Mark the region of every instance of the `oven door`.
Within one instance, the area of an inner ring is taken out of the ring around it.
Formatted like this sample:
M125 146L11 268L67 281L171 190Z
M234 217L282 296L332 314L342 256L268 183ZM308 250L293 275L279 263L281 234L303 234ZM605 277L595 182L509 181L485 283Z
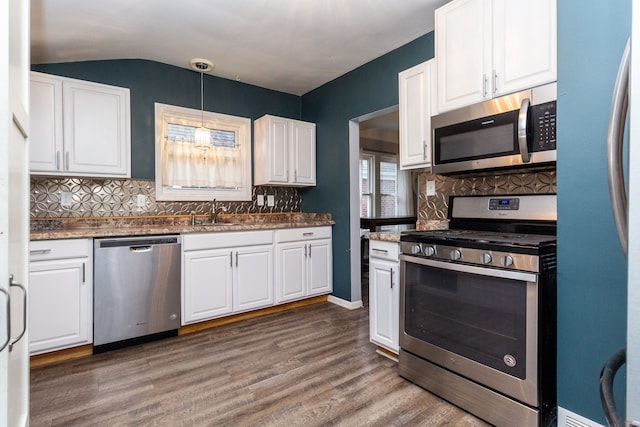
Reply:
M401 270L400 345L402 349L465 377L532 406L538 406L537 367L538 278L536 274L473 266L400 255Z

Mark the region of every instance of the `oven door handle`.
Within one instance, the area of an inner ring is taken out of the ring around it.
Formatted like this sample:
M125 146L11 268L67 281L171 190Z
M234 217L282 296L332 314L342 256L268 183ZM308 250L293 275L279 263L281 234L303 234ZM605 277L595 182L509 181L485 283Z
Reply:
M439 268L454 271L481 275L506 279L510 279L535 283L538 281L538 276L535 274L525 272L508 270L475 266L471 265L453 263L429 259L400 254L399 259L402 262L410 263Z

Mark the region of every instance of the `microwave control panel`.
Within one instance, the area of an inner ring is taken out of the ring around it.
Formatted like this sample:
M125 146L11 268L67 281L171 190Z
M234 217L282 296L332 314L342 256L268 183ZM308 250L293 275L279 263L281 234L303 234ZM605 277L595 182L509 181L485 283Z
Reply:
M552 150L556 150L556 101L546 103L532 106L530 112L530 121L529 125L531 130L530 147L531 152Z

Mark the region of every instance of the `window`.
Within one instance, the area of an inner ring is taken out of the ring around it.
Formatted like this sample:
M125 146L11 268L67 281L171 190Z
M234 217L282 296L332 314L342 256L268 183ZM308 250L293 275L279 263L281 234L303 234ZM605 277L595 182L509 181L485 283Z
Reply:
M156 199L162 201L192 201L217 199L231 201L251 200L251 176L250 119L216 113L206 112L174 106L155 103L155 133ZM196 143L194 130L202 124L210 130L212 145L200 146Z
M398 165L397 156L370 152L360 152L360 195L361 217L393 217L409 215L414 215L413 188L412 179L409 171L398 171Z

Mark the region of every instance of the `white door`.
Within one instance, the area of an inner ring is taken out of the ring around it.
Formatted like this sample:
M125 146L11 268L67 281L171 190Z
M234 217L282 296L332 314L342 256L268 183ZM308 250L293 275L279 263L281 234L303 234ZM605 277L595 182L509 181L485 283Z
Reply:
M30 73L30 119L35 125L31 126L29 142L30 150L30 170L37 173L62 172L63 138L62 97L62 80L38 73Z
M460 0L451 2L436 10L435 15L435 55L437 59L438 103L438 111L442 112L491 98L490 88L492 55L491 12L491 0Z
M306 184L315 185L316 181L315 158L316 151L315 146L315 124L293 121L291 135L291 155L294 157L291 163L293 167L293 181L298 184Z
M330 239L320 240L310 241L308 245L307 273L308 289L308 295L316 295L332 292L332 244Z
M370 333L372 341L398 353L399 317L399 274L398 263L390 261L370 258Z
M269 117L267 126L268 126L270 145L269 149L271 150L269 158L270 165L269 168L269 182L277 182L287 183L289 180L289 125L288 120L276 117Z
M21 289L14 286L9 287L9 275L13 275L15 282L22 284L28 293L28 155L27 134L29 127L28 113L29 95L29 37L29 2L25 0L11 0L2 3L0 14L0 109L0 201L0 255L0 289L5 292L0 293L0 378L0 425L15 426L26 426L28 422L28 377L29 373L27 339L26 333L17 341L26 325L23 320L26 316L26 298ZM11 295L11 309L7 314L7 294ZM11 327L7 338L8 314L10 315ZM2 346L8 338L10 345Z
M273 246L269 245L264 246L242 247L234 251L234 279L235 281L233 289L234 294L233 303L234 312L239 311L244 311L272 305L274 301L273 278Z
M232 253L231 249L191 251L184 253L183 262L182 324L186 324L218 317L232 312Z
M306 271L305 264L305 246L299 242L294 242L277 245L277 273L276 271L277 279L276 283L277 289L277 303L293 300L300 299L306 296L305 275Z
M407 169L427 167L431 166L431 110L432 88L432 67L435 60L430 60L399 73L399 139L400 169Z

